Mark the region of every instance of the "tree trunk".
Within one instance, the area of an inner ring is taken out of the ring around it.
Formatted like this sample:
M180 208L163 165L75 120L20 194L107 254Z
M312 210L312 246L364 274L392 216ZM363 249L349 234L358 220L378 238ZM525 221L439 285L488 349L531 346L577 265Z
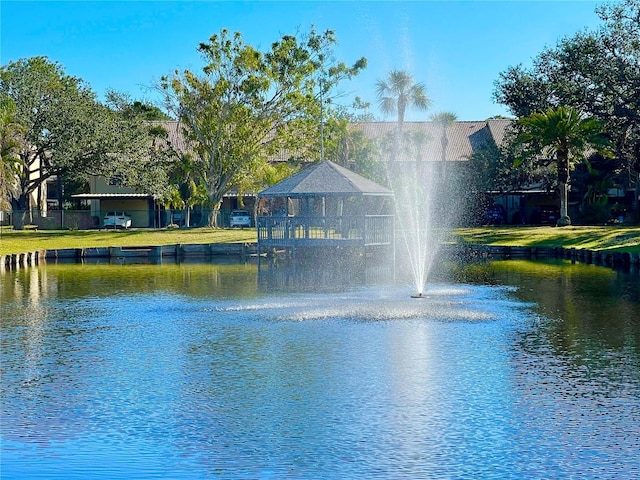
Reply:
M640 221L640 172L638 172L635 184L634 197L632 203L632 208L635 214L637 221Z
M568 184L565 182L560 182L560 218L557 223L558 226L564 226L571 225L571 220L568 214Z
M218 214L220 210L221 202L215 202L213 207L209 215L208 220L208 226L212 228L218 228L217 220Z
M442 146L441 155L441 162L442 160L441 169L441 178L445 180L446 174L446 151L448 144L448 139L445 132L441 138L441 148Z
M559 151L557 158L558 177L560 190L560 218L557 223L558 226L564 226L571 225L571 220L568 214L568 194L569 172L570 165L569 167L568 151Z
M12 213L12 225L14 230L23 230L25 223L25 216L28 210L29 201L28 200L28 195L23 193L17 199L13 197L11 201Z

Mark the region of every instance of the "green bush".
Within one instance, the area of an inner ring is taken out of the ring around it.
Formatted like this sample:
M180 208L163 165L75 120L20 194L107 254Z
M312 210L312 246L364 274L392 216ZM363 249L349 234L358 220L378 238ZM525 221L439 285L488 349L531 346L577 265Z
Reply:
M611 216L606 206L597 204L591 204L584 207L581 213L581 223L585 225L600 225L604 224L609 221Z

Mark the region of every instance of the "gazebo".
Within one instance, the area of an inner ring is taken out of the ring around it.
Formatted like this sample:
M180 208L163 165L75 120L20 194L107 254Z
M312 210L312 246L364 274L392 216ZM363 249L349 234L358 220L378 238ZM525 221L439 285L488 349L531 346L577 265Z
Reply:
M393 192L388 189L330 161L325 160L310 166L258 194L258 214L257 218L258 246L260 251L276 248L285 248L293 250L306 247L357 247L363 251L372 246L394 246Z

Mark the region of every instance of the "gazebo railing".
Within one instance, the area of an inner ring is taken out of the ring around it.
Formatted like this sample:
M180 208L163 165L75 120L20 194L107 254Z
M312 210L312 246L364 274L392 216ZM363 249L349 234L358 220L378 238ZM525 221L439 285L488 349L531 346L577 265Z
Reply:
M393 240L393 216L387 215L378 215L374 216L261 216L257 218L258 243L267 244L300 245L311 242L315 244L347 242L365 244L390 244Z
M394 215L369 215L365 217L365 241L366 245L386 245L394 243Z

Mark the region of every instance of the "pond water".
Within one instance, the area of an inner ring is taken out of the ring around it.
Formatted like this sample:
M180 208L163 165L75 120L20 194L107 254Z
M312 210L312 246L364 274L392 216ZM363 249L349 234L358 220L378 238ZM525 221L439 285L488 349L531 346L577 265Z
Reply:
M421 299L411 299L411 288L377 270L336 276L335 271L305 282L306 274L283 267L263 270L250 262L144 265L81 265L49 264L0 275L2 399L2 478L251 479L400 478L640 478L640 279L638 274L564 262L497 261L464 265L441 263Z

